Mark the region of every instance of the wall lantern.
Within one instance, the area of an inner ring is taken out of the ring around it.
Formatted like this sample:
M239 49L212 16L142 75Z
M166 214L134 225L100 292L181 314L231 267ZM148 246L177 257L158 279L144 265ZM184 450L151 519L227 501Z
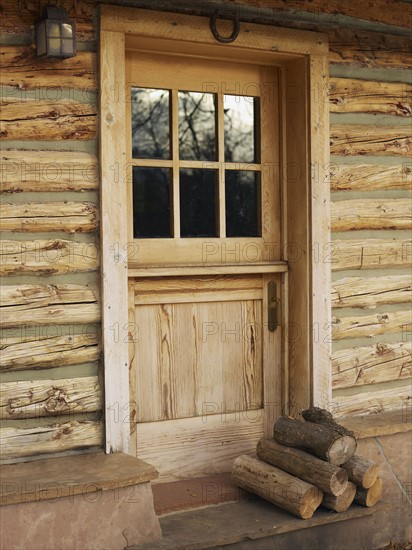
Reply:
M59 8L55 6L48 6L44 8L43 19L36 24L36 44L38 57L59 58L75 57L76 53L75 21L69 21L67 11L63 8Z

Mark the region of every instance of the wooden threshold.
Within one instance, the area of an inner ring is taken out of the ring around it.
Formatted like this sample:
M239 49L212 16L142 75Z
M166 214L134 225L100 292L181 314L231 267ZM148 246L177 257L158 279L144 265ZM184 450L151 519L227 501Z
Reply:
M305 529L367 516L386 508L387 504L381 503L371 508L353 505L346 511L339 514L319 507L311 519L303 520L295 517L289 513L255 496L254 500L243 500L238 502L168 515L160 518L160 523L163 535L163 539L150 545L150 550L202 550L210 548L215 548L244 541L245 546L255 540ZM147 550L147 546L137 546L128 550ZM270 543L267 548L276 547Z
M129 278L165 276L184 276L207 275L259 274L266 273L285 273L289 270L286 262L271 263L251 264L219 264L197 265L187 265L183 266L179 265L171 266L152 266L130 267L128 273Z
M156 478L158 474L154 467L140 459L121 453L108 454L100 453L93 453L60 458L52 458L23 463L4 465L0 467L0 502L2 506L7 505L48 500L106 490L111 490L115 491L121 488L148 482Z

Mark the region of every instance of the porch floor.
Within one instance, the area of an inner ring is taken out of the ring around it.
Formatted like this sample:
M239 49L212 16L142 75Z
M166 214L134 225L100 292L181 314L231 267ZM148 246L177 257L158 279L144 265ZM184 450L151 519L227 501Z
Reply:
M160 521L163 537L161 541L147 545L140 545L127 550L202 550L223 547L230 544L246 541L250 544L255 540L276 535L371 515L385 505L383 503L371 508L353 505L345 512L339 514L321 508L317 510L311 519L302 520L256 496L236 502L212 506L205 508L176 513L160 517Z

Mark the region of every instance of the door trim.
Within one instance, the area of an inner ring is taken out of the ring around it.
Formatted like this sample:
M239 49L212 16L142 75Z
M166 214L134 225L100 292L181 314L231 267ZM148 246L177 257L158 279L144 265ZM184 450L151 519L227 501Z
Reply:
M326 95L328 87L328 43L325 34L242 23L239 38L230 45L217 45L211 33L208 18L132 8L101 6L100 33L100 91L101 240L103 345L104 353L106 452L130 452L130 429L133 422L133 407L129 395L128 259L133 252L133 243L128 243L127 228L124 222L127 199L125 181L127 174L124 123L126 111L125 53L126 47L170 52L180 56L189 51L195 55L276 65L280 67L282 119L281 128L282 152L281 171L283 175L282 196L283 261L288 264L288 272L283 275L283 296L288 322L283 328L283 380L284 408L292 413L311 404L327 406L331 400L330 329L331 325L329 244L330 240L329 143L329 111Z

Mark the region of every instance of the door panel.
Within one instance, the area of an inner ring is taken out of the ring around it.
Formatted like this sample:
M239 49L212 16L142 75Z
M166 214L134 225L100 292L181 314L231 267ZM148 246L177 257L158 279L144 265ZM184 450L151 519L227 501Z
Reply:
M281 241L277 68L201 58L132 51L126 55L129 102L126 129L128 137L128 222L131 253L128 258L130 323L134 328L130 344L131 392L136 402L134 438L137 456L156 465L163 481L230 470L232 458L243 452L252 452L261 434L271 435L273 422L281 405L281 333L268 330L268 282L275 281L280 292L282 285L280 245ZM187 269L200 269L197 275L189 275ZM219 274L212 274L213 266L219 266Z

